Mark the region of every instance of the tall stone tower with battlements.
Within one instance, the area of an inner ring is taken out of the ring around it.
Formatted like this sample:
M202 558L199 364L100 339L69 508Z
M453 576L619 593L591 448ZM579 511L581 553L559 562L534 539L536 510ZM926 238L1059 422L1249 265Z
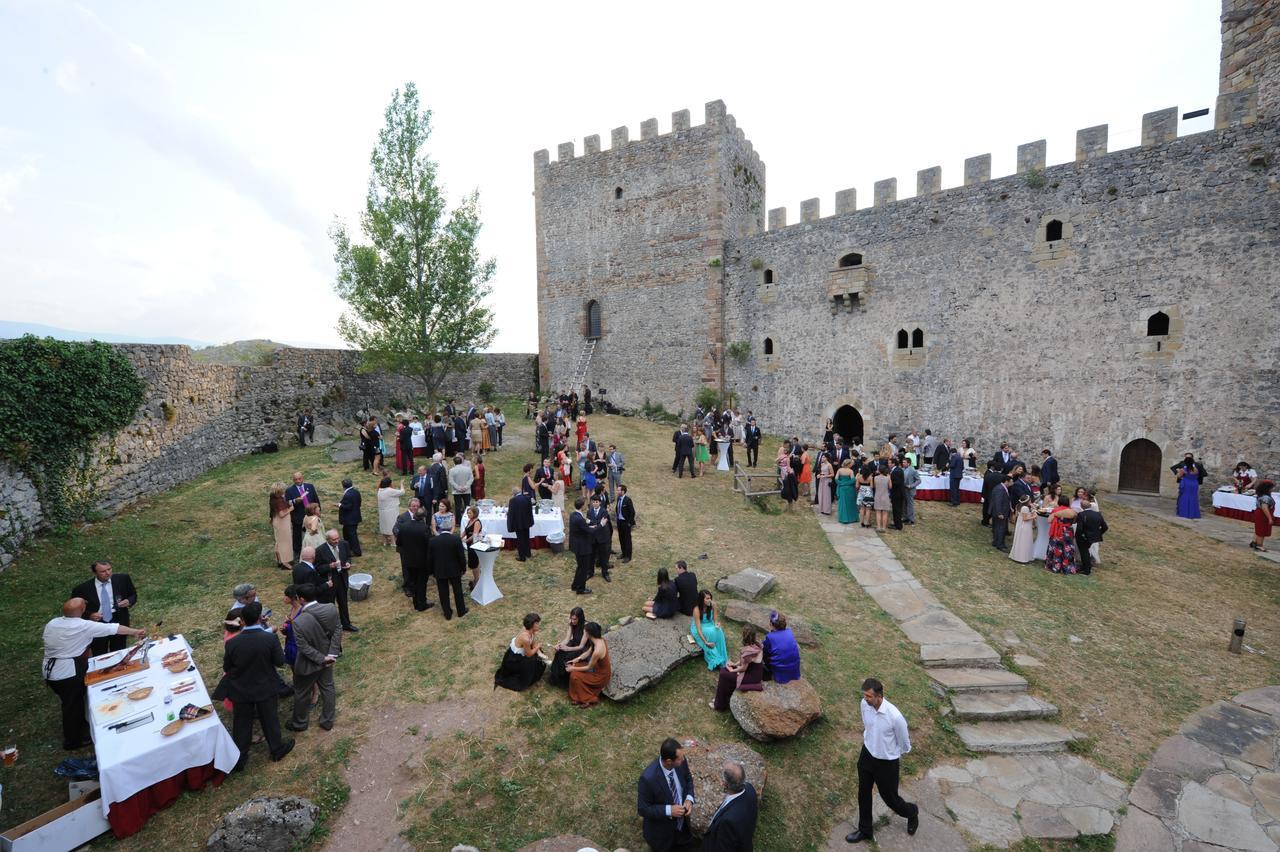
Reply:
M1223 0L1220 86L1212 130L1180 134L1180 110L1172 105L1145 114L1138 147L1112 151L1106 124L1079 130L1072 162L1047 164L1044 139L1018 146L1015 174L992 177L990 154L973 155L953 183L936 166L919 170L913 195L888 178L861 204L852 188L835 192L834 212L824 213L817 197L801 203L799 221L789 222L785 208L764 212L765 168L719 100L707 105L705 123L691 128L687 112L673 114L671 133L662 136L651 118L635 142L619 127L607 152L592 135L582 156L563 143L556 163L542 150L535 155L540 351L542 385L552 391L589 383L625 410L649 401L688 411L703 386L731 393L773 433L817 437L827 416L844 436L879 445L888 433L923 427L957 440L970 437L983 455L1007 439L1033 462L1050 446L1067 481L1151 493L1175 493L1171 465L1189 449L1202 457L1218 483L1240 459L1267 475L1280 476L1280 61L1280 0Z

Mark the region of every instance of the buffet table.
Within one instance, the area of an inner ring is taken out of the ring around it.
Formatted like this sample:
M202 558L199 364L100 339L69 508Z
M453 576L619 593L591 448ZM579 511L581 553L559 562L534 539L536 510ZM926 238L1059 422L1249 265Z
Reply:
M565 529L564 521L560 512L555 509L545 512L534 510L534 527L530 530L531 548L539 549L547 547L546 537L550 534L557 533L563 536ZM515 533L507 531L507 513L505 507L498 506L490 510L480 512L479 517L482 524L482 530L485 535L502 535L504 549L511 550L516 548Z
M160 730L169 724L168 711L176 714L184 705L209 706L211 699L199 671L194 666L175 675L164 668L161 661L165 654L185 650L190 656L190 647L182 635L152 643L148 669L87 686L87 705L101 788L101 805L116 838L124 838L139 831L153 814L171 805L185 789L199 790L210 783L217 785L239 760L239 751L216 713L184 724L178 732L166 738ZM124 652L115 652L90 659L89 672L114 664ZM175 684L190 680L193 690L172 696L172 704L163 703ZM127 693L149 686L152 694L140 700L130 700ZM110 727L133 720L145 720L123 731Z
M1257 501L1254 495L1237 493L1233 488L1226 491L1218 490L1213 493L1212 502L1214 514L1235 519L1252 522L1257 505Z
M931 475L921 472L920 477L921 481L915 495L915 500L946 501L950 500L950 480L948 475L939 476ZM983 481L981 477L965 476L960 481L960 499L962 503L981 503L981 496Z

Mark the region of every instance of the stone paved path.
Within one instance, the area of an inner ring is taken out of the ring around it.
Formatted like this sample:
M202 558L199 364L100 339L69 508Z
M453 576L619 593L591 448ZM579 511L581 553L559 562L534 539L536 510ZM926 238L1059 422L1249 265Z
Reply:
M1254 852L1271 852L1280 847L1280 703L1280 686L1268 686L1239 694L1229 701L1220 701L1189 716L1178 733L1163 742L1129 794L1129 808L1117 834L1116 852L1196 852L1223 847Z
M877 533L818 515L821 526L853 577L920 649L920 658L939 692L951 697L956 732L971 751L991 755L958 765L936 765L920 780L904 788L904 796L922 805L921 829L914 838L907 838L904 820L894 817L875 831L881 849L949 850L978 845L1008 846L1025 838L1068 839L1083 835L1109 834L1126 799L1125 784L1077 757L1063 752L1076 733L1047 719L1057 716L1057 707L1026 692L1027 680L1001 666L999 653L977 632L952 613L901 564ZM856 825L856 813L832 829L827 849L848 848L842 837ZM878 796L874 798L876 819L888 814Z

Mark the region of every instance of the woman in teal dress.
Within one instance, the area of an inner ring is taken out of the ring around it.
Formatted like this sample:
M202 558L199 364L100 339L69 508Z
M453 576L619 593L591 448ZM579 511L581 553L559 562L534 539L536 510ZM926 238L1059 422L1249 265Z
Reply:
M698 603L693 609L690 632L696 642L703 651L708 670L714 671L727 662L727 651L725 637L718 618L718 611L714 604L711 591L706 588L699 591Z
M845 459L835 477L836 491L838 506L838 521L843 524L859 522L858 499L858 487L853 469L853 463L851 459Z

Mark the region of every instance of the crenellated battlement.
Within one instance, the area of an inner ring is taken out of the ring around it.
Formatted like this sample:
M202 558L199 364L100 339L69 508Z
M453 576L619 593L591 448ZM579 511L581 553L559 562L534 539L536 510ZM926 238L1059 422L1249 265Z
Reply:
M872 204L858 208L856 190L851 188L837 191L834 216L843 216L895 203L964 187L969 187L991 181L991 154L982 154L965 159L962 184L943 187L942 167L934 166L918 171L914 196L899 196L897 177L874 182ZM1214 130L1251 124L1257 120L1257 91L1252 90L1223 94L1218 97ZM1154 147L1177 140L1178 107L1169 107L1144 114L1142 118L1140 147ZM1109 126L1105 124L1077 130L1074 163L1089 163L1124 149L1108 150ZM786 207L771 208L768 213L768 230L773 231L817 221L821 218L819 197L801 201L799 221L789 224ZM1046 170L1046 140L1041 139L1017 146L1015 175L1025 175Z
M611 129L609 148L601 148L601 135L595 134L584 137L581 156L577 152L574 140L557 145L556 159L552 161L549 149L540 149L534 153L534 164L537 171L561 166L583 158L616 153L631 145L669 139L674 136L709 129L721 128L745 147L749 164L762 169L764 164L733 116L727 110L722 99L705 103L702 124L692 126L690 109L683 109L671 112L669 130L666 134L660 132L659 121L655 116L639 122L639 139L632 139L629 127L625 125Z

